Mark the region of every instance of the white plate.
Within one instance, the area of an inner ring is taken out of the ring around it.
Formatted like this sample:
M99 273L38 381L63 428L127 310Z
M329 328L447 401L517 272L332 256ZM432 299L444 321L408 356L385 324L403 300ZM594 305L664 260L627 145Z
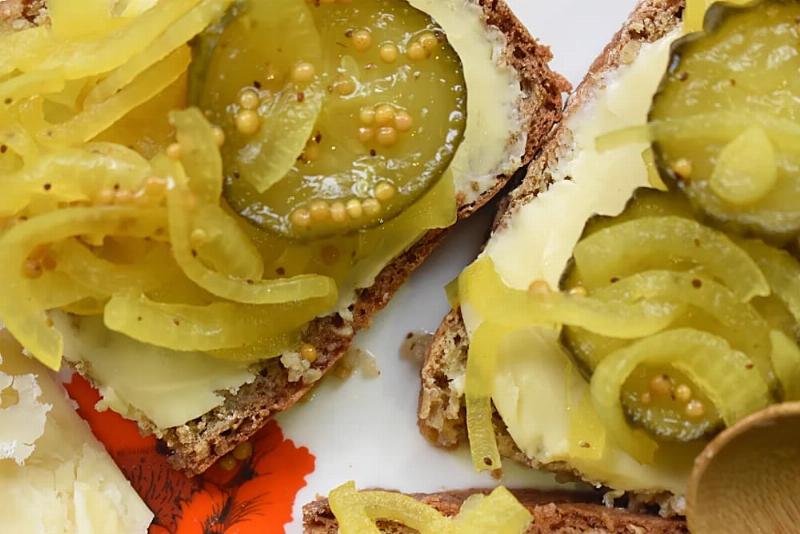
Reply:
M486 235L491 215L485 212L462 225L398 293L388 308L378 315L371 329L357 338L357 345L376 356L382 374L377 378L364 378L356 373L346 381L328 377L309 401L298 405L279 419L284 432L299 445L307 446L316 457L316 470L307 479L307 486L299 492L294 509L295 520L285 528L291 534L302 532L301 509L304 504L349 480L354 480L359 488L380 487L412 492L426 492L496 485L491 476L474 473L465 449L455 453L438 450L427 443L417 430L416 411L419 382L417 366L399 356L399 347L408 332L421 330L434 331L448 308L443 289L475 256ZM507 0L517 15L540 41L551 46L555 58L551 66L577 85L590 65L633 9L636 0ZM523 469L505 462L503 484L513 487L554 487L552 476Z

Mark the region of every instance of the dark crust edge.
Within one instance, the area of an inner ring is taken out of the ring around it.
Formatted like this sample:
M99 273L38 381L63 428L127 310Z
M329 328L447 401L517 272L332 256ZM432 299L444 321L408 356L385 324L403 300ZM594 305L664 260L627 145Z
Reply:
M596 91L603 87L607 75L625 63L624 54L626 47L656 41L674 29L682 16L684 0L644 0L639 3L622 28L593 63L587 75L568 101L562 123L552 133L541 153L530 165L523 183L507 197L495 220L493 232L506 226L511 217L523 206L532 201L553 182L552 171L560 159L569 153L572 133L566 124L568 118L579 111L583 105L591 101ZM418 412L418 425L421 433L434 445L444 448L454 448L466 440L465 412L461 396L450 387L450 376L457 375L465 370L468 347L468 336L459 308L449 312L440 324L421 368L421 384ZM495 427L500 451L503 456L534 468L555 471L579 480L581 474L562 462L544 465L528 457L517 447L499 416L495 412ZM656 502L667 503L669 495L640 495L639 502Z
M190 476L202 473L218 459L234 449L236 445L249 439L274 415L289 408L301 399L314 386L288 382L288 374L277 359L265 363L253 383L243 386L236 394L224 393L225 401L221 406L196 419L176 428L158 429L144 425L145 430L156 432L170 451L169 464ZM488 24L496 27L506 36L507 44L504 54L506 62L518 72L526 98L520 104L520 113L528 127L528 139L523 164L529 163L554 127L561 119L563 95L571 87L562 77L550 70L548 64L552 57L550 50L535 40L502 0L479 0ZM437 229L429 232L411 248L396 259L380 273L372 287L359 292L352 310L353 321L346 320L337 314L316 320L310 324L305 340L316 347L320 356L312 367L326 373L348 351L355 333L369 326L374 313L386 306L393 295L416 268L427 258L446 236L448 229ZM497 181L474 202L466 204L460 199L459 219L466 218L491 200L513 178L510 174L497 177Z
M684 521L631 513L623 509L601 506L597 493L543 492L531 490L511 490L535 518L525 534L543 534L547 533L570 534L589 532L608 534L614 533L627 534L687 534L688 529ZM303 506L304 534L337 534L338 524L326 499L319 499ZM417 494L411 495L448 516L456 515L466 498L477 493L487 493L487 490L467 490L425 495ZM409 534L416 531L395 523L378 522L381 532L395 534Z

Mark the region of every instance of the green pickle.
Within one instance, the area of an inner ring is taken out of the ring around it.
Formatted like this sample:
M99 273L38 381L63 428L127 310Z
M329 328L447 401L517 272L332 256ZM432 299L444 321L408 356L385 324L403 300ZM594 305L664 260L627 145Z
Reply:
M717 409L705 393L697 388L685 374L669 366L640 365L627 379L622 390L622 404L628 418L632 424L646 428L651 434L664 440L684 442L702 438L718 430L723 425Z
M450 177L445 173L462 139L466 125L466 84L460 59L434 21L402 0L357 0L345 3L308 3L303 0L281 0L266 7L256 2L238 14L223 32L208 36L202 49L209 64L206 75L196 76L202 107L211 113L211 120L224 127L227 139L222 151L226 162L225 195L232 209L259 227L286 238L305 241L347 234L385 224L415 203L439 181Z
M706 19L706 32L689 35L675 47L669 69L654 100L650 114L656 159L667 184L684 192L697 209L735 229L748 230L762 236L784 238L800 232L800 138L797 72L800 68L800 57L796 52L799 33L796 21L800 15L800 3L775 0L764 0L744 7L719 4L711 8Z

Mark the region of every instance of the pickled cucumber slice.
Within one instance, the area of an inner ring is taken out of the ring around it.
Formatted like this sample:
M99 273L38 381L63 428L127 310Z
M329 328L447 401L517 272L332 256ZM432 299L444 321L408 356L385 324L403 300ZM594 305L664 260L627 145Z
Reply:
M800 3L766 0L747 7L736 7L719 4L710 9L705 33L688 37L675 47L669 69L652 106L650 119L658 123L695 123L694 135L655 130L654 150L665 182L685 192L695 207L724 223L764 235L783 237L800 231L800 177L796 170L800 164L800 151L797 147L797 135L771 125L785 122L796 127L800 112L797 102L800 86L795 75L800 65L794 28L800 13ZM705 120L717 115L721 120Z
M600 363L592 377L590 388L595 407L617 442L635 458L642 463L651 464L659 444L653 435L628 423L622 403L622 392L626 383L637 368L644 364L659 366L670 366L684 374L698 390L702 391L710 399L726 425L731 425L747 415L770 404L770 397L767 385L753 368L750 359L743 353L733 350L725 340L711 334L691 329L677 329L664 332L641 340L610 355Z
M239 191L238 183L246 184L242 194L259 195L283 179L301 153L311 135L322 105L324 94L321 78L322 45L308 6L304 0L276 0L268 2L251 1L241 5L218 39L202 80L192 80L202 86L199 105L209 113L210 120L224 129L227 138L222 150L226 171L232 181L228 185ZM250 202L234 193L227 196L238 209ZM289 74L303 64L305 69L303 78Z
M294 138L297 129L292 130L292 169L269 189L259 191L232 165L226 175L226 196L232 208L255 224L289 238L306 240L345 234L383 224L420 199L445 173L462 139L466 125L466 88L461 61L431 17L411 7L405 0L355 0L351 2L320 2L310 5L323 46L323 67L314 67L326 97L313 132ZM238 94L226 89L227 101L219 100L219 107L236 106ZM254 76L251 67L250 76L264 87L264 72ZM275 74L282 78L290 76L288 67ZM275 126L265 119L262 131Z
M662 269L679 270L691 270L700 272L720 282L734 292L741 302L746 302L756 296L765 296L770 294L769 285L762 272L748 254L741 249L723 233L707 227L695 221L675 216L644 217L603 229L580 241L574 251L575 277L586 289L591 290L610 285L622 278L641 271Z
M688 442L708 436L723 426L719 414L713 403L705 393L697 388L685 374L668 366L640 365L627 379L622 390L622 404L628 418L632 424L647 429L653 436L666 441Z

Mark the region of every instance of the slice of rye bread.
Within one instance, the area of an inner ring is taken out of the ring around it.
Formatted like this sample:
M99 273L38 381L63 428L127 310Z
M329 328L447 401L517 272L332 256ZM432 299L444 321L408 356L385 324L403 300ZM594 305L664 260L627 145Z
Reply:
M676 519L667 519L651 515L635 514L619 508L609 508L601 504L597 493L545 492L531 490L511 491L531 513L534 519L526 534L576 534L583 533L606 534L686 534L688 529L684 521ZM338 534L338 524L326 499L319 499L303 507L304 534ZM471 495L487 492L480 490L469 490L426 495L417 493L413 497L435 508L446 516L453 516L458 513L463 502ZM377 523L381 531L387 534L410 534L418 531L395 523L383 521Z
M234 449L236 445L249 439L273 416L297 403L314 385L290 381L288 372L276 358L263 363L254 381L244 386L235 394L220 392L226 399L221 406L179 427L161 429L145 420L138 421L145 432L157 433L167 448L170 464L189 475L201 474L218 459ZM560 121L562 114L563 94L569 92L570 86L566 80L548 68L552 55L549 49L534 39L503 0L467 0L482 7L485 24L497 28L507 40L502 55L503 61L517 71L524 95L518 111L527 127L527 141L521 165L526 166L541 149L548 135ZM348 351L356 332L369 326L373 314L386 306L394 294L415 269L425 260L442 241L449 229L439 229L430 231L408 250L383 269L371 287L358 292L356 301L350 308L352 319L337 314L317 319L310 324L304 340L315 346L320 354L312 367L325 374ZM0 31L13 31L48 21L45 0L0 0ZM458 196L458 220L465 219L492 199L511 179L514 173L497 176L490 188L482 192L477 200L468 203L462 195Z
M144 430L157 432L170 450L170 465L191 475L203 472L217 460L251 437L273 416L297 403L314 385L301 382L290 382L288 372L276 358L263 364L253 383L243 386L235 395L224 391L225 401L221 406L196 419L176 428L158 429L142 424ZM505 36L506 46L502 52L504 61L518 72L525 98L520 102L519 112L527 125L527 142L523 159L524 166L533 159L562 115L563 94L571 88L561 76L551 71L548 65L552 57L549 49L536 41L502 0L470 0L481 7L486 24L497 28ZM356 302L351 306L352 318L344 318L338 314L314 320L308 330L304 340L317 348L319 355L312 368L325 373L347 352L357 331L367 328L374 313L385 307L394 294L411 274L443 240L448 230L432 230L413 246L384 268L371 287L358 292ZM512 174L498 176L490 188L484 191L475 202L467 202L459 195L458 217L463 220L491 200L512 178Z
M567 125L568 118L592 101L595 92L603 87L605 78L619 67L635 60L641 44L659 40L678 26L683 12L684 0L642 0L620 30L592 65L586 77L570 98L564 113L564 120L552 134L542 151L532 163L522 184L508 196L495 221L493 231L503 228L511 216L522 206L536 200L537 195L546 189L553 180L552 170L557 166L559 159L570 154L572 147L572 133ZM418 416L418 424L421 432L428 440L440 447L453 448L466 439L466 425L463 393L451 387L451 378L463 376L466 366L469 338L459 310L455 308L445 317L435 334L422 366ZM526 456L513 441L499 415L495 412L495 427L500 452L503 456L533 467L574 474L568 465L561 463L542 464ZM638 496L645 501L662 501L667 496Z
M167 449L170 464L190 476L202 473L217 460L251 437L274 415L289 408L301 399L314 385L290 381L288 372L277 358L263 363L254 381L240 388L237 393L219 392L225 399L223 404L202 416L179 427L161 429L145 420L138 421L144 431L158 434ZM541 149L549 134L561 120L563 108L563 96L572 89L567 81L548 67L552 56L550 49L535 40L503 0L466 0L482 9L485 24L500 30L507 43L501 52L502 60L518 73L524 97L520 102L518 111L527 127L525 152L522 159L522 167L528 164ZM312 367L325 374L348 350L356 332L369 326L374 313L386 306L394 294L411 274L433 251L442 241L449 229L430 230L414 245L382 270L371 287L359 291L355 302L350 308L352 319L336 314L318 319L309 324L304 341L315 346L319 355ZM0 0L0 30L15 30L46 22L47 16L44 0ZM466 201L463 195L457 195L459 220L464 219L486 204L507 185L515 173L497 176L492 185L473 202ZM519 139L510 139L510 145Z

